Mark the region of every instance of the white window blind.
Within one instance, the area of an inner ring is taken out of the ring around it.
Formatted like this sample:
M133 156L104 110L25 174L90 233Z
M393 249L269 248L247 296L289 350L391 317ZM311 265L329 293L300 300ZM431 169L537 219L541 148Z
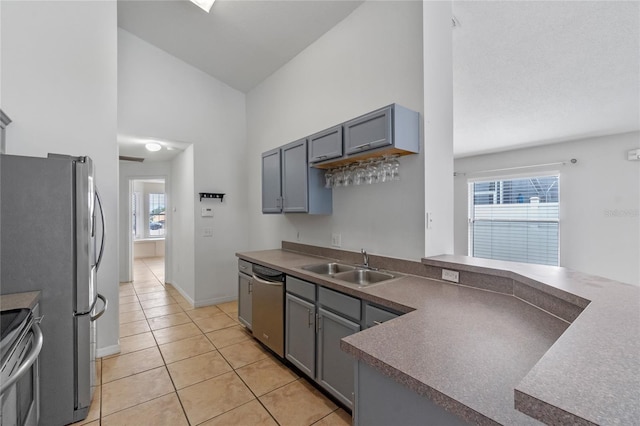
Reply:
M469 183L469 252L471 256L485 258L530 263L552 265L559 265L559 175L511 179L476 181Z

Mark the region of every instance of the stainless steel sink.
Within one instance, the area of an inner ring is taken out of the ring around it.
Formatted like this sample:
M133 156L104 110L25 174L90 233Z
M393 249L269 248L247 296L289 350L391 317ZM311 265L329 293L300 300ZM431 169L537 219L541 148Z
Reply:
M349 271L353 271L357 268L354 266L332 262L330 263L317 264L304 266L303 265L302 269L315 273L325 275L332 275Z
M333 278L362 286L364 286L389 280L395 278L396 276L390 273L363 269L353 269L353 270L333 275Z

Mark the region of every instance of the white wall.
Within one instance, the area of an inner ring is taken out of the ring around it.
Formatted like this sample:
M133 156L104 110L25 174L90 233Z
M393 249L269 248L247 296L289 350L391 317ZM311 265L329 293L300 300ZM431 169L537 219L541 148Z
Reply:
M74 155L88 155L94 160L97 183L101 193L106 214L107 240L103 262L98 275L98 290L113 302L118 301L118 251L116 240L118 201L118 169L116 140L117 126L116 110L117 60L117 14L115 1L86 2L66 1L2 1L1 21L1 68L2 108L14 121L8 128L7 154L45 156L50 152ZM99 356L118 351L118 303L110 303L110 308L98 322L98 346Z
M190 146L172 161L172 178L168 189L172 195L172 201L170 211L172 229L166 241L170 244L171 258L165 261L165 270L171 270L171 279L165 279L177 288L190 303L195 303L196 297L195 272L196 265L195 261L194 224L195 217L192 208L192 195L194 191L194 169L193 146Z
M183 230L191 235L192 247L171 244L169 250L181 254L191 251L194 255L195 272L192 277L183 274L185 266L176 257L175 266L180 265L181 271L167 271L177 284L193 291L188 291L198 306L237 298L237 264L234 252L247 249L248 243L247 213L246 142L245 95L123 30L118 29L118 129L122 134L156 138L194 144L189 151L193 157L193 183L188 193L171 192L177 203L173 205L182 215L191 215L192 227ZM198 192L226 192L223 204L216 200L199 200ZM202 206L214 207L214 218L201 218L200 213ZM203 227L213 227L213 238L202 236ZM180 162L181 173L185 171L186 160ZM183 224L188 224L182 216Z
M315 216L302 214L261 215L261 180L260 157L261 153L394 102L423 113L422 34L422 2L377 2L366 2L340 23L254 89L247 94L247 131L249 148L245 166L249 179L248 185L251 249L278 248L282 239L295 241L299 231L300 242L329 247L331 232L342 233L342 248L357 250L363 247L372 253L417 259L423 255L424 247L423 219L424 205L423 154L401 157L401 182L333 189L333 214L329 216Z
M433 1L423 3L424 101L425 120L424 129L425 210L427 223L424 227L425 248L424 255L429 256L452 253L454 244L453 203L453 101L452 32L451 22L452 10L451 1Z
M165 188L167 191L167 226L169 226L170 218L170 209L171 197L169 193L170 174L171 166L170 162L145 162L141 163L126 161L119 161L119 219L120 227L118 235L119 237L119 280L122 282L127 282L132 280L130 259L131 260L130 243L129 239L131 226L129 213L131 208L130 204L129 193L130 189L129 185L131 179L157 178L164 178L166 184ZM165 260L169 264L169 255Z
M634 132L610 136L587 139L479 156L460 158L455 161L455 171L460 172L469 172L557 162L575 158L579 161L574 165L557 166L537 168L535 172L558 170L560 174L560 262L562 266L632 284L640 284L640 162L625 159L628 150L640 147L640 133ZM497 172L489 174L469 174L455 178L455 254L467 254L467 182L469 177L501 175ZM519 170L502 174L527 173L531 170Z

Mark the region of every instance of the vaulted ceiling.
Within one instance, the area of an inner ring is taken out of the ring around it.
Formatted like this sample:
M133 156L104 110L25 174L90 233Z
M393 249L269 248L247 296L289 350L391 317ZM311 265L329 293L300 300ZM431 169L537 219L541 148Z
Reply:
M456 157L513 148L630 131L640 130L640 3L636 1L619 2L533 1L454 1L452 11L459 24L453 29L454 111L454 150ZM249 91L341 21L360 5L362 1L302 0L297 1L275 0L217 0L209 15L185 0L163 1L118 0L118 21L120 27L243 92Z

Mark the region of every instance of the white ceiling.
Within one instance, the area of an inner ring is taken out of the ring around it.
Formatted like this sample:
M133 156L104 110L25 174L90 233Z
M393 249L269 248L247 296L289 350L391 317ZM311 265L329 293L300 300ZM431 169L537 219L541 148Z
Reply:
M640 2L576 1L476 1L456 2L453 13L462 25L453 30L454 54L454 153L458 156L503 150L507 148L556 142L586 137L634 131L640 128Z
M516 1L453 1L453 13L461 25L453 29L454 127L454 153L458 157L525 146L557 142L585 137L640 130L640 2ZM216 0L209 15L187 1L154 1L118 0L118 23L122 28L243 92L250 90L351 13L362 1L298 0Z
M200 69L240 91L247 92L290 60L351 13L362 1L297 0L293 1L271 0L216 0L209 14L188 1L158 1L118 0L118 25L150 43Z

